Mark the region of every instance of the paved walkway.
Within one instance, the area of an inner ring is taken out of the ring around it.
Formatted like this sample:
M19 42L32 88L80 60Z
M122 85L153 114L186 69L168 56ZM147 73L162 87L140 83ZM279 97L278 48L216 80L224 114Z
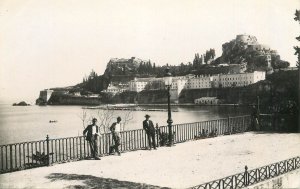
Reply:
M300 155L300 134L264 134L247 133L187 142L171 147L162 147L152 151L142 150L128 153L124 153L120 156L111 156L103 157L102 160L86 160L32 169L10 173L0 175L0 188L158 188L162 187L179 188L185 188L197 185L206 182L238 173L243 171L245 165L252 169Z

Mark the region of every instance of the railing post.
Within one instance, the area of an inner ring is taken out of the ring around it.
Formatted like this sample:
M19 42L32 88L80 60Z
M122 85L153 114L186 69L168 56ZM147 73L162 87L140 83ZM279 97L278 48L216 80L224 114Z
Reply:
M79 144L80 142L79 146L81 147L79 147L80 155L80 159L82 159L82 137L79 137Z
M13 170L13 164L12 151L12 145L10 145L10 169Z
M234 188L234 176L232 176L231 179L231 184L230 188ZM235 186L236 186L236 185L235 184ZM224 188L225 188L225 187L224 186Z
M269 179L270 177L270 167L268 166L266 166L266 179Z
M147 136L146 132L142 133L144 134L144 138L145 146L146 150L148 148L149 144L147 144Z
M232 131L231 130L230 121L230 117L228 115L227 122L228 128L229 130L228 131L230 135Z
M156 144L158 148L159 146L159 133L160 135L158 124L157 122L156 127L156 137L157 135L156 139L156 143L158 144Z
M244 186L248 186L249 183L247 182L249 182L248 178L249 174L248 176L249 173L248 172L248 167L246 166L245 165L244 179Z
M242 127L242 132L245 132L246 131L245 127L246 129L245 122L245 116L243 116L242 121L242 125L241 129Z
M49 137L47 134L46 138L47 150L47 166L50 166L50 162L49 151Z
M256 177L255 178L256 183L258 183L260 179L260 171L261 171L258 167L255 172Z

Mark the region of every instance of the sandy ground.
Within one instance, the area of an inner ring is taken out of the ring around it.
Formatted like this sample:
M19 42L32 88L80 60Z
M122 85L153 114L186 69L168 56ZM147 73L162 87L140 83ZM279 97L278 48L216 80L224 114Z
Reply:
M197 185L244 171L245 164L252 169L293 157L300 156L300 134L282 134L247 133L187 142L171 147L162 147L151 151L143 150L125 153L120 156L111 156L103 157L102 160L85 160L76 162L68 163L4 174L0 175L0 187L3 188L157 188L161 187L180 188L184 188Z

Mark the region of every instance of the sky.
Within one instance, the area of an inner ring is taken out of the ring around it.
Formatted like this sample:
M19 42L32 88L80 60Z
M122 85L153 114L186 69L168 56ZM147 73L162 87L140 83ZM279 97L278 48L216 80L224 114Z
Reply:
M233 39L239 34L247 34L256 36L259 43L265 44L278 51L282 59L290 62L292 66L296 65L296 57L294 53L293 46L299 45L295 38L300 32L300 25L293 19L296 8L300 9L300 0L177 0L77 0L0 0L0 102L17 102L24 100L33 104L39 95L39 91L47 88L71 86L81 82L83 77L89 74L92 69L101 75L105 71L106 65L110 58L126 58L135 57L146 60L150 60L158 65L170 64L175 65L192 61L195 53L203 53L210 48L215 48L217 58L222 52L222 44Z

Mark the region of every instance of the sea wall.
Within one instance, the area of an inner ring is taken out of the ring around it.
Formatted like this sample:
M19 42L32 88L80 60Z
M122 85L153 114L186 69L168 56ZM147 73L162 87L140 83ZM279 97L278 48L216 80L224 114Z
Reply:
M148 91L141 91L138 95L138 96L137 100L139 104L166 104L168 99L168 95L167 90L152 90ZM171 90L170 92L171 96L170 99L171 103L177 103L178 101L178 96L176 91Z
M114 97L113 95L112 102L115 103L126 103L124 104L128 103L132 104L133 103L137 103L138 93L133 91L126 91L115 95Z
M221 104L243 104L247 105L250 104L257 103L257 98L259 95L260 104L272 104L272 94L280 93L286 89L278 87L272 91L272 89L269 82L262 81L249 86L241 87L218 88L196 89L183 89L179 95L176 91L171 90L171 103L194 103L194 100L203 97L217 97L220 101ZM138 93L131 91L127 91L119 94L105 93L100 94L101 97L87 97L62 94L54 92L49 100L48 104L78 105L98 105L102 103L127 103L150 104L163 104L167 103L167 90L146 90Z
M256 103L257 99L257 95L258 96L260 97L262 101L269 101L270 99L270 87L265 83L257 83L257 84L246 86L248 87L238 87L222 88L218 88L196 89L188 89L182 91L179 96L179 103L194 103L194 100L198 98L205 97L216 97L220 99L220 103L227 104L247 104Z
M48 102L49 105L100 105L102 101L101 102L101 98L97 97L89 97L77 96L61 94L57 94L53 93L50 98Z
M249 104L256 103L257 99L257 96L260 96L262 102L270 99L270 87L264 83L257 84L245 87L217 88L199 89L183 89L179 95L176 90L171 90L171 103L194 103L195 99L203 97L216 97L220 99L220 103L227 104ZM127 103L150 104L163 104L167 103L167 98L168 98L166 90L145 90L138 93L136 92L128 91L114 95L113 94L103 93L102 98L103 103Z

